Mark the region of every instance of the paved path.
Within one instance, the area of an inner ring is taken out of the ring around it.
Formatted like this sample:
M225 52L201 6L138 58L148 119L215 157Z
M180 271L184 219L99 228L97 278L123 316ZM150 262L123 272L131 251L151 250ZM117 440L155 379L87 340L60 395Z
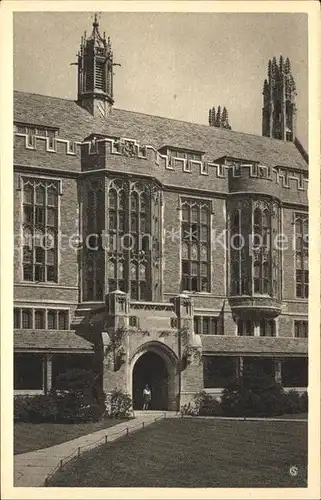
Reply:
M43 486L48 475L59 465L61 460L69 456L77 456L79 447L81 452L90 449L94 448L105 442L113 441L128 433L134 432L160 419L167 417L176 417L176 412L136 411L134 419L121 423L109 428L100 430L51 447L14 456L14 483L15 487L32 487Z

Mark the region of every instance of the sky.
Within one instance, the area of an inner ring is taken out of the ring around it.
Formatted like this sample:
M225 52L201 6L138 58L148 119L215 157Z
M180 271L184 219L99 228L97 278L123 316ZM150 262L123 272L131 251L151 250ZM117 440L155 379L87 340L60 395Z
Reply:
M229 121L233 130L262 135L262 90L267 71L268 60L274 56L279 59L280 54L289 58L297 89L297 136L305 148L308 144L308 35L307 14L267 13L139 13L101 12L99 16L100 30L110 36L114 54L114 62L120 63L121 67L115 67L114 87L115 107L202 124L208 124L208 111L210 107L226 106L229 114ZM75 62L81 38L85 30L90 34L92 29L93 14L88 12L20 12L14 14L14 89L23 91L72 99L77 99L77 67L69 64Z

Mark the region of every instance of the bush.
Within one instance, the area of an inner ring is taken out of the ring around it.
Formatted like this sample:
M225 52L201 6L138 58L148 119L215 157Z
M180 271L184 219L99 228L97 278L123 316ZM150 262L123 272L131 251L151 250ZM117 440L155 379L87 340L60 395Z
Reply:
M194 401L192 401L182 406L180 411L182 416L198 416L199 414L199 406L198 408Z
M40 423L41 422L51 422L56 421L58 411L56 398L52 395L39 395L31 397L19 396L14 398L14 420L16 421Z
M130 396L122 391L116 389L109 394L106 399L106 409L105 416L112 418L130 418L132 411L132 401Z
M293 414L308 411L304 409L307 405L307 394L306 396L300 395L297 391L293 390L289 391L284 394L283 403L283 413L286 414Z
M98 421L105 413L105 395L103 391L97 388L95 374L91 370L73 369L59 375L56 380L56 388L51 391L48 395L42 395L25 397L21 396L15 397L14 404L14 415L15 421L34 422L66 422L70 423L92 421Z
M283 388L275 381L274 377L263 372L259 372L249 369L244 371L242 379L236 380L230 384L227 388L223 390L221 402L221 407L225 416L246 417L265 417L279 415L284 412L285 398L285 394Z
M14 421L28 422L28 415L29 397L19 396L15 396L14 399Z
M56 389L52 391L57 400L58 411L57 418L60 421L76 422L95 421L99 420L105 414L105 393L97 388L95 373L91 370L74 368L60 374L56 380Z
M64 372L63 372L58 375L55 381L55 389L65 391L80 391L85 394L93 395L96 383L96 377L95 373L91 370L84 369L78 368L73 368Z
M222 411L220 403L218 401L205 391L201 391L195 395L192 401L186 404L181 407L181 415L200 416L221 416L223 412Z
M213 397L204 391L202 391L195 396L196 401L199 406L199 415L202 416L221 416L223 412L222 411L220 403Z
M301 407L301 412L303 413L307 413L308 411L308 394L307 392L303 392L301 395L300 399Z

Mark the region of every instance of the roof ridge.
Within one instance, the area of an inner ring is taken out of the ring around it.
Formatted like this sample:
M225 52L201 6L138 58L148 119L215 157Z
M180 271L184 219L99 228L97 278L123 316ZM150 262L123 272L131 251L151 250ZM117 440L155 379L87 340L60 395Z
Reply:
M278 139L247 132L235 130L228 130L223 128L211 127L208 125L201 123L197 123L192 121L182 120L175 118L151 114L133 110L123 109L115 107L115 111L135 114L168 121L169 120L173 122L182 123L193 125L206 128L207 130L214 129L214 132L220 130L220 133L227 136L231 134L240 134L245 136L249 136L262 139L266 141L268 140L282 144L291 142ZM61 97L42 94L17 90L14 90L14 93L27 94L42 97L61 100L71 102L77 104L76 100ZM106 124L106 120L101 120Z
M266 140L276 141L283 144L286 143L292 143L292 142L265 136L260 135L252 133L235 130L230 130L222 128L216 127L212 127L208 125L202 123L198 123L164 116L150 114L138 111L135 111L117 108L113 108L118 111L122 111L150 117L155 118L159 118L164 120L168 120L180 123L184 123L198 126L206 128L207 130L214 129L215 131L219 130L224 132L222 133L228 135L233 133L240 134L247 136L250 136Z
M14 93L25 94L33 95L35 96L44 97L52 99L65 100L69 102L77 103L76 100L66 98L62 97L54 96L45 94L41 94L32 92L28 92L14 89Z

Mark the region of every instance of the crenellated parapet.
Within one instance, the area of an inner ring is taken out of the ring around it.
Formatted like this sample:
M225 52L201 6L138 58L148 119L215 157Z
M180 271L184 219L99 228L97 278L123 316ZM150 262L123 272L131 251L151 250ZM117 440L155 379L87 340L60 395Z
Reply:
M15 138L21 141L22 140L25 148L32 151L39 150L49 153L58 153L62 154L71 155L75 157L80 157L81 153L82 142L64 138L58 137L51 138L47 136L43 136L36 134L31 135L27 133L15 132Z
M58 136L51 138L44 136L15 132L16 141L23 141L24 147L28 150L46 152L50 154L63 154L77 158L81 161L81 170L86 171L110 168L110 159L126 161L126 165L130 166L133 161L139 170L140 162L154 165L156 171L164 172L165 171L180 172L187 175L191 174L204 177L228 180L229 192L236 192L257 191L277 196L280 189L285 189L297 191L307 191L308 183L308 172L298 168L293 167L293 169L279 165L274 166L261 164L260 162L235 158L223 157L213 161L205 159L205 152L200 160L180 157L158 149L151 145L142 145L135 139L123 137L114 137L91 135L82 142L63 138Z

